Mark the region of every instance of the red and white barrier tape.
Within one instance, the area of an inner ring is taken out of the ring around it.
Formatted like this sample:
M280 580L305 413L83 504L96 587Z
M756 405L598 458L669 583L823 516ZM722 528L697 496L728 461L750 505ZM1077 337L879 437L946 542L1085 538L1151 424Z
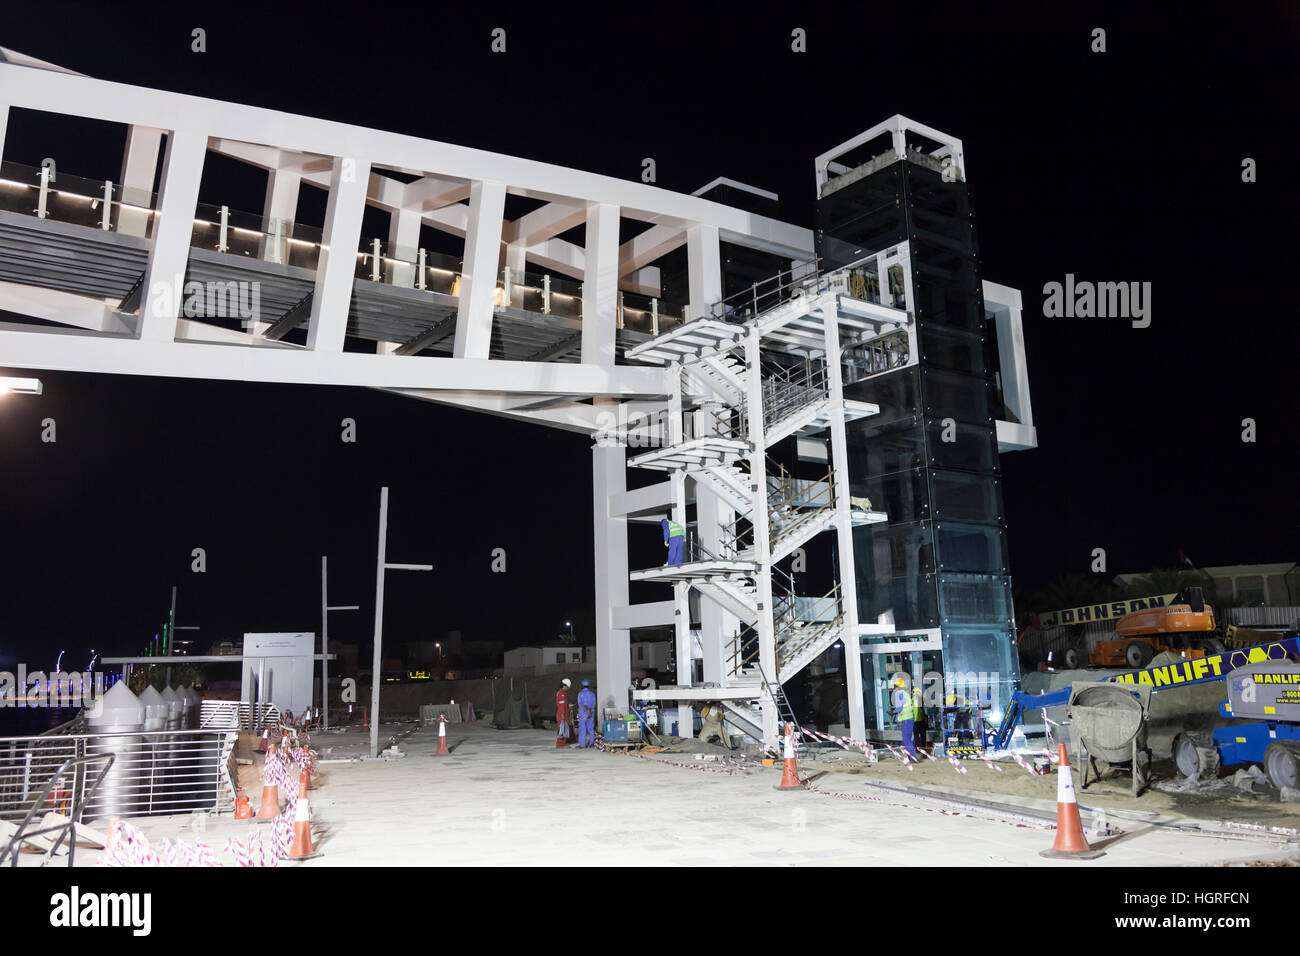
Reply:
M1038 776L1043 775L1029 764L1017 753L1012 750L1011 755L1017 764L1032 775Z

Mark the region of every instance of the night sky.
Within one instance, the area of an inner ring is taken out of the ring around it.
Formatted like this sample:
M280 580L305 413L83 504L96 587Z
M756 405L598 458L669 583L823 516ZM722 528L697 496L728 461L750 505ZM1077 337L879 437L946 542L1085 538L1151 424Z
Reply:
M1300 5L1132 10L1120 5L1074 12L1015 5L853 5L739 16L737 6L607 5L590 18L547 4L545 17L492 8L383 5L300 16L301 7L194 5L190 9L45 3L7 9L0 44L96 77L396 131L635 180L643 157L655 157L660 187L688 192L722 174L781 194L781 218L811 226L814 155L897 112L963 138L985 278L1023 290L1029 375L1040 449L1002 458L1012 571L1018 595L1089 564L1092 548L1105 547L1111 574L1173 565L1181 548L1199 566L1297 559L1296 446L1296 117ZM136 653L164 621L172 584L180 585L179 624L200 625L200 647L250 631L319 630L320 555L330 554L332 602L363 606L331 617L331 636L365 644L371 636L378 487L391 486L389 561L434 563L434 574L389 573L385 642L437 638L449 628L515 645L552 638L570 618L584 643L593 637L590 442L580 436L369 391L39 372L46 394L0 398L0 661L47 663L65 646L78 667L91 645L107 653ZM97 140L74 127L11 121L3 158L32 165L54 156L62 173L117 179L122 139ZM1152 282L1152 327L1134 330L1125 320L1043 318L1043 286L1070 273L1083 280ZM203 200L260 211L262 176L228 174L205 181ZM654 530L637 529L637 553L656 559ZM789 52L792 28L808 30L808 54ZM509 52L492 55L489 32L505 27ZM357 419L359 442L339 441L342 418ZM1107 53L1089 52L1093 27L1107 29ZM1242 158L1258 161L1258 183L1241 182ZM491 550L506 548L507 574L491 573ZM207 30L207 53L190 52L192 28ZM39 440L44 417L57 420L57 444ZM207 573L189 572L194 547L206 549ZM1240 441L1246 417L1257 420L1257 443Z

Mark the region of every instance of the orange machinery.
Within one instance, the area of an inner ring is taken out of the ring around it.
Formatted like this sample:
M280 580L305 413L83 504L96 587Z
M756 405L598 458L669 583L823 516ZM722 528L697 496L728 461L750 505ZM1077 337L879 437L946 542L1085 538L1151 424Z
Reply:
M1212 607L1203 603L1201 588L1193 587L1179 593L1169 606L1133 612L1122 617L1116 624L1117 639L1097 641L1089 657L1091 666L1145 668L1156 654L1169 650L1187 658L1197 658L1223 650L1223 645L1215 635L1216 625Z

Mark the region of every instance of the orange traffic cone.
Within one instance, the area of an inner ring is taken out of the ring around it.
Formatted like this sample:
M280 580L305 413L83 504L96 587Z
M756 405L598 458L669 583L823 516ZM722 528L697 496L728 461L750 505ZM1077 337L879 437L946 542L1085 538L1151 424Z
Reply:
M440 714L439 737L438 748L435 755L449 755L449 751L447 746L445 724L446 721L445 714Z
M237 797L234 812L234 819L240 820L245 819L252 819L254 815L251 806L250 798L246 795L242 794Z
M264 754L267 748L269 739L269 728L264 728L261 738L258 741L258 743L253 752Z
M1060 743L1059 748L1058 787L1058 813L1055 842L1051 849L1040 851L1040 856L1052 858L1092 859L1104 855L1104 851L1092 849L1085 838L1082 826L1065 743Z
M287 856L288 859L297 860L309 859L321 855L313 850L310 823L310 813L307 792L308 787L305 775L300 775L298 793L292 839Z
M784 741L784 756L783 777L780 785L774 788L778 790L802 790L804 786L799 779L794 749L793 730L792 724L787 722Z
M278 788L271 776L270 767L271 761L275 759L275 745L270 743L264 763L264 782L262 800L256 819L262 822L270 822L280 814Z

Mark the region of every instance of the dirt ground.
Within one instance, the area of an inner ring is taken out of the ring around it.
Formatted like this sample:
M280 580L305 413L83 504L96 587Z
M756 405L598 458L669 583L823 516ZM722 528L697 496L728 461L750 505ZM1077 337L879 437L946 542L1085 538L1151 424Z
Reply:
M1081 788L1081 767L1073 768L1077 797L1082 807L1130 810L1208 821L1229 821L1300 829L1300 803L1281 803L1277 789L1264 781L1256 782L1250 794L1234 786L1232 773L1219 780L1199 782L1184 793L1162 788L1181 783L1170 759L1155 759L1152 769L1153 787L1135 798L1131 793L1131 780L1126 771L1111 771L1101 763L1102 779ZM801 766L806 771L829 771L825 779L851 774L891 786L956 788L973 794L1006 795L1056 801L1057 775L1055 769L1045 776L1033 776L1012 761L994 761L1004 772L998 773L980 760L964 759L965 775L956 771L945 758L933 760L921 755L921 763L908 770L887 751L875 765L848 756L831 754L831 759L805 761Z

